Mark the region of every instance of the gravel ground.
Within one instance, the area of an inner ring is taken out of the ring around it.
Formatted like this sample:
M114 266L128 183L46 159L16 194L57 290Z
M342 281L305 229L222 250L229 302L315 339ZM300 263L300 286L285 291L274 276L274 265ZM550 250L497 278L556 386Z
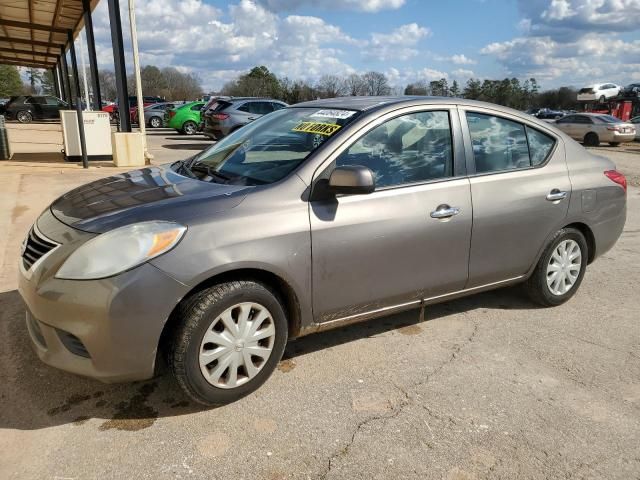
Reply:
M15 261L22 236L45 205L70 187L110 173L108 169L66 172L44 167L37 171L0 166L4 189L0 194L0 231L9 232L0 241L0 324L0 477L4 479L286 479L468 479L495 478L640 479L640 326L638 322L640 269L640 188L629 187L629 209L627 225L618 245L590 266L580 290L569 303L554 309L535 308L513 287L426 308L424 320L414 311L294 341L271 379L254 394L234 404L216 409L203 409L187 401L169 375L138 384L107 385L55 370L40 363L31 349L23 321L23 309L16 287ZM615 149L601 148L637 186L640 169L638 145ZM193 140L169 139L158 133L150 142L160 152L163 144L189 145ZM189 153L189 148L174 148L175 154Z

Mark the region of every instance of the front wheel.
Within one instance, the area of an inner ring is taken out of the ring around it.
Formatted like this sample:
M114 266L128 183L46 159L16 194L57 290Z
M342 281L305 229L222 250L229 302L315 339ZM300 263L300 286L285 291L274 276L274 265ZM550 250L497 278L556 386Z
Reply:
M197 125L192 121L188 121L183 124L182 130L184 134L189 135L194 135L197 131Z
M199 293L186 301L180 310L181 324L177 329L169 355L169 363L178 382L188 396L197 402L209 406L221 405L235 401L252 392L264 383L274 370L284 351L288 335L288 326L284 309L276 293L267 286L254 281L246 280L218 284Z
M557 306L569 300L578 290L584 275L588 258L588 248L584 235L578 230L571 228L566 228L559 231L544 251L531 277L525 282L525 289L530 298L535 302L543 306Z
M25 124L31 123L33 119L31 112L27 111L21 111L19 112L18 112L16 117L19 122Z

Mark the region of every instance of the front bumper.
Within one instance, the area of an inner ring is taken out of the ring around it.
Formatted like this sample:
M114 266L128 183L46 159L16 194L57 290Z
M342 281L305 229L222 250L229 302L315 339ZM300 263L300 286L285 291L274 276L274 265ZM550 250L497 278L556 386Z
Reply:
M38 355L43 362L54 367L107 382L144 380L153 376L157 350L162 330L173 308L188 291L188 287L175 280L154 266L146 264L124 273L107 279L83 281L63 280L55 278L54 274L66 258L77 246L66 248L67 244L63 244L28 271L21 265L19 283L19 291L26 305L28 330ZM49 232L38 222L39 228L45 236ZM71 239L75 232L65 225ZM49 226L53 216L45 213Z

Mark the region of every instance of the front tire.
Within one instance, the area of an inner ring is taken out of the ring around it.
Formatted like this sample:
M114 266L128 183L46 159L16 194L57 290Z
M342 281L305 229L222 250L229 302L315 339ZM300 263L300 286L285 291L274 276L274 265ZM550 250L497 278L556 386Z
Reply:
M194 135L197 131L197 125L192 121L188 121L184 123L182 128L182 132L187 135Z
M21 111L17 113L16 117L19 123L26 124L31 123L33 119L33 115L28 111Z
M525 290L533 302L546 307L556 306L566 302L576 293L582 281L588 260L588 247L584 236L579 230L571 228L565 228L558 231L543 253L533 273L525 283Z
M264 284L248 280L218 284L199 293L184 302L179 311L181 323L175 333L169 355L169 363L178 382L187 395L197 402L207 406L216 406L233 402L254 391L264 383L275 369L283 354L287 342L288 326L285 311L277 294Z
M587 146L596 147L600 145L600 141L598 136L595 132L590 132L585 135L583 143Z

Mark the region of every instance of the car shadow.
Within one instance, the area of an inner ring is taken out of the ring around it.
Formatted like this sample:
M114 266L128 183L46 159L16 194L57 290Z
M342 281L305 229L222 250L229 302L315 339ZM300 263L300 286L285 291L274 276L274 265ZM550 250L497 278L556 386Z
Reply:
M205 408L189 400L183 393L172 375L165 373L148 381L125 384L106 384L58 370L42 363L33 351L24 320L24 306L17 290L0 293L0 333L4 347L0 351L0 361L3 367L0 371L0 429L36 430L66 424L80 425L91 419L101 420L98 430L136 431L152 426L158 418L179 416L204 410ZM536 308L515 289L511 288L496 292L490 292L427 307L423 321L418 309L326 332L310 335L288 343L282 363L314 352L394 330L410 335L421 331L418 324L457 313L483 308L504 309L527 309Z
M210 144L206 143L182 143L180 144L170 144L162 145L162 148L165 148L173 150L194 150L201 151L211 146Z

